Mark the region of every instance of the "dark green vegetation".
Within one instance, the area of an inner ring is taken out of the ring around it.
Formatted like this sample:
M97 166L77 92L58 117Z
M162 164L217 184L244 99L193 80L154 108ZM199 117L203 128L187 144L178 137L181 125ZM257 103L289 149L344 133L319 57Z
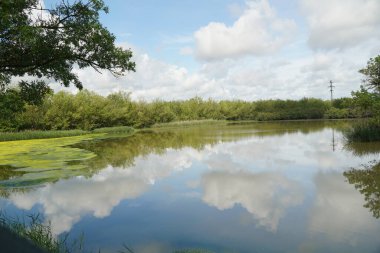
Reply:
M37 78L49 78L68 86L72 83L78 88L82 90L82 84L73 70L74 66L81 68L91 67L97 71L107 70L117 77L128 71L135 71L135 63L131 61L132 52L115 46L115 36L108 31L99 21L99 12L109 12L102 0L76 1L72 3L62 0L55 6L50 8L43 8L38 0L1 0L0 5L0 131L11 131L27 129L33 130L64 129L92 129L99 126L91 124L95 122L101 126L115 126L120 124L113 124L118 119L112 119L112 123L105 125L92 118L94 114L88 115L91 119L76 119L84 115L70 109L67 114L73 114L68 119L62 116L51 123L46 123L55 118L54 111L60 108L49 108L60 104L49 104L46 97L52 97L52 91L43 80L28 81L22 80L16 85L10 85L11 77L21 77L26 75ZM23 139L29 136L53 137L72 135L54 132L46 134L38 133L25 133L18 135L8 135L0 139L6 140L13 136L17 139ZM80 103L69 106L82 106ZM61 111L69 108L62 107ZM77 108L80 112L81 108Z
M356 108L361 111L362 115L370 119L365 120L355 125L350 129L346 132L345 136L349 142L360 141L380 141L380 55L370 59L367 64L366 68L360 70L359 72L365 75L364 82L365 86L361 86L361 91L352 92L353 100Z
M349 142L364 142L379 141L380 139L380 119L378 118L373 118L375 119L365 120L356 124L352 127L345 131L345 136Z
M130 61L133 52L115 46L115 36L108 31L99 21L99 12L108 12L108 8L104 4L102 0L76 1L71 4L67 1L62 0L54 8L43 8L38 0L1 0L0 5L0 88L5 89L9 84L11 77L28 75L39 78L43 77L50 78L62 83L65 87L72 83L81 90L82 84L73 70L74 65L80 68L91 67L98 71L105 69L116 75L122 75L125 71L135 71L135 63Z

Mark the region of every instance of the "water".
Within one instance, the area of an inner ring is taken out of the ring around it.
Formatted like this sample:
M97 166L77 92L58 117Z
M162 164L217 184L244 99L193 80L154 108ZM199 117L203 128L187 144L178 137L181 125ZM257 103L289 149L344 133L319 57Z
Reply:
M69 233L74 237L84 234L86 249L104 252L118 252L125 243L137 253L172 252L176 249L205 249L218 252L380 252L380 222L377 218L380 211L379 182L379 172L368 178L359 170L350 171L351 167L361 169L361 164L376 165L369 162L380 158L380 143L345 146L341 130L351 122L318 122L291 122L218 125L165 129L141 132L131 137L81 142L73 147L96 153L97 157L84 161L70 161L85 167L82 174L41 184L34 181L24 188L16 188L3 184L0 207L9 214L20 215L39 212L52 224L53 231L58 234ZM17 174L8 176L4 181L17 178ZM356 189L355 184L363 187ZM362 194L358 189L365 189Z

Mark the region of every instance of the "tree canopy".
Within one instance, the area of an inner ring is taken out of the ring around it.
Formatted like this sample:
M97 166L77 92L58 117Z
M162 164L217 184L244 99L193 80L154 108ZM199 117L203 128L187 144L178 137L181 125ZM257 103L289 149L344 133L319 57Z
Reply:
M365 77L364 81L367 86L375 91L375 92L380 93L380 55L378 55L378 56L374 58L370 58L366 67L358 71L364 75L365 75Z
M91 67L97 71L104 69L117 76L122 75L127 71L135 71L135 63L131 61L132 51L115 46L115 36L106 29L99 21L99 15L101 11L108 13L108 9L101 0L89 0L85 2L81 0L77 0L72 3L66 0L61 0L54 8L45 8L41 5L39 0L0 0L0 87L6 87L12 76L21 76L26 75L51 78L66 86L73 84L80 89L84 86L73 71L74 67L84 68Z

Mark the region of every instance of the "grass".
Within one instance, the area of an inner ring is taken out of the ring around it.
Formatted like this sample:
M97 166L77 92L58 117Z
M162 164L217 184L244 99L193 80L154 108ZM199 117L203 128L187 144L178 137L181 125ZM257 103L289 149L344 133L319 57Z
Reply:
M351 128L347 129L344 133L344 135L346 139L349 143L354 142L367 142L380 141L380 121L379 117L374 119L366 120L359 123L354 124Z
M77 240L75 240L69 245L67 241L68 236L61 238L57 238L52 232L50 223L43 223L41 218L37 215L29 215L25 221L25 219L21 220L18 218L11 218L7 216L0 212L0 227L7 229L4 231L7 231L27 240L27 241L31 243L44 252L53 253L65 253L76 252L78 253L83 252L83 235ZM24 242L20 238L16 238L16 242L7 242L11 246L15 243L20 244L24 244L24 247L28 247L28 244ZM26 251L29 248L25 248Z
M32 131L10 132L0 132L0 142L3 141L26 140L33 139L38 139L55 138L64 137L77 136L82 135L89 134L89 131L77 130L43 130L39 131Z
M6 232L7 234L11 233L17 236L14 241L6 242L6 246L22 246L26 252L51 253L81 253L86 252L84 248L84 236L83 234L78 238L74 240L69 244L68 239L69 235L62 237L58 237L53 234L50 222L47 223L42 220L39 215L28 215L26 219L12 218L6 215L2 212L0 212L0 230ZM215 253L204 249L182 249L173 251L173 253ZM129 247L123 244L123 249L118 251L120 253L137 253ZM41 249L41 251L29 251L29 246L36 246L37 249ZM99 249L98 253L101 253Z
M17 132L0 132L0 142L9 141L23 140L55 138L68 137L86 135L95 133L118 134L131 134L135 130L131 127L123 126L118 127L113 127L101 128L90 131L80 130L40 130L32 131L32 130Z

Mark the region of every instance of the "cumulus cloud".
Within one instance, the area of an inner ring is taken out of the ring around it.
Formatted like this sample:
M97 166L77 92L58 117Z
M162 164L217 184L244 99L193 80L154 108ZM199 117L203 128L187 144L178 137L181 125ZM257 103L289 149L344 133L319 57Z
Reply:
M276 13L267 0L259 1L246 1L247 8L231 27L224 23L216 22L212 22L195 32L196 52L197 56L201 59L208 60L214 60L226 58L234 58L250 54L255 55L263 55L275 52L291 39L296 27L295 22L289 19L282 18L278 17ZM235 12L237 12L234 6Z
M343 1L339 0L300 0L301 7L307 18L310 29L309 45L314 49L342 49L357 45L369 39L380 39L380 14L380 1L376 0L347 0Z
M212 172L202 176L203 201L209 205L214 206L220 210L230 209L239 204L252 214L257 221L259 225L264 227L270 231L276 232L280 220L284 215L287 208L300 204L303 199L302 189L297 183L289 179L278 173L259 173L255 174L244 172L231 173L227 172Z
M132 47L137 68L137 72L127 73L125 77L116 78L106 71L100 74L91 69L75 70L86 89L94 91L102 95L107 95L112 92L122 91L131 92L132 98L136 100L140 99L149 100L159 99L168 100L186 99L196 96L217 99L243 99L248 101L263 99L298 99L304 97L314 97L328 99L330 94L327 87L329 80L335 81L335 97L350 96L350 91L359 89L362 77L357 71L365 65L367 60L376 53L376 44L368 42L356 47L343 51L334 51L320 52L291 59L278 55L267 58L255 58L226 59L218 61L204 62L196 71L191 71L186 67L168 63L152 57L138 49ZM64 89L76 92L75 87L63 88L58 84L54 85L56 91Z

